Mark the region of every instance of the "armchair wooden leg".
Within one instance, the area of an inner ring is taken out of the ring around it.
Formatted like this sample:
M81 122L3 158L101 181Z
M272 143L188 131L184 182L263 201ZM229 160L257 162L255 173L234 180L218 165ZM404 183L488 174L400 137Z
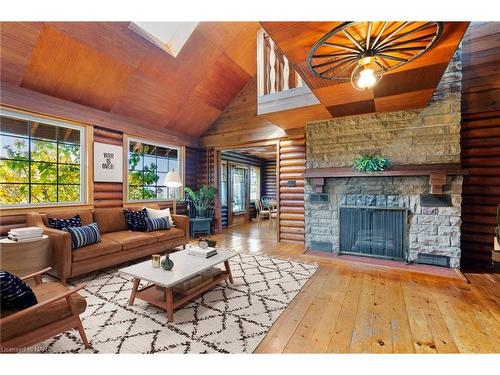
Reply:
M84 329L81 321L79 317L78 318L78 325L75 327L78 332L79 332L80 336L85 348L89 348L89 346L90 346Z

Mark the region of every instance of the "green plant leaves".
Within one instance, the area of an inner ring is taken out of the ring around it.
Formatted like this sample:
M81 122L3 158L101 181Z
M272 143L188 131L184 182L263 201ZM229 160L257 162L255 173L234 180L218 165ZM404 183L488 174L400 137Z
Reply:
M390 167L390 162L388 159L378 155L362 155L355 159L354 162L353 169L359 172L371 172L382 171Z

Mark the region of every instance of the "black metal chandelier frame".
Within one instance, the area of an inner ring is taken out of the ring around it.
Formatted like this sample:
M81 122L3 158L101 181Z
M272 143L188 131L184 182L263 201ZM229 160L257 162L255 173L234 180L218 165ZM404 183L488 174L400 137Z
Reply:
M344 81L351 80L353 76L359 69L364 59L371 61L376 68L375 75L379 78L386 73L412 61L431 49L441 36L444 26L444 22L428 22L410 27L416 22L384 22L376 34L372 35L373 22L351 22L345 22L331 30L315 43L307 57L307 66L315 76L325 79ZM348 28L362 23L366 23L366 37L355 36ZM343 34L353 45L346 45L330 42L330 38ZM429 29L429 33L409 39L405 39L416 33ZM329 48L332 53L316 53L321 48ZM392 30L385 35L384 35L385 30ZM324 59L328 60L324 62L316 62Z

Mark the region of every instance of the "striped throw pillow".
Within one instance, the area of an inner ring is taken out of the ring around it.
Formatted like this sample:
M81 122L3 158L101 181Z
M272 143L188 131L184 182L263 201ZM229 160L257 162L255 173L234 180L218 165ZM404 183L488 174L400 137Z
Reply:
M85 246L102 241L101 240L100 233L97 223L93 223L87 226L75 227L71 227L63 228L63 230L69 232L71 236L72 244L72 249L76 249Z
M148 232L160 230L167 230L171 228L170 222L167 217L163 218L146 218L147 230Z
M24 309L37 304L37 299L32 289L18 277L6 271L0 271L0 309L3 311L16 311Z

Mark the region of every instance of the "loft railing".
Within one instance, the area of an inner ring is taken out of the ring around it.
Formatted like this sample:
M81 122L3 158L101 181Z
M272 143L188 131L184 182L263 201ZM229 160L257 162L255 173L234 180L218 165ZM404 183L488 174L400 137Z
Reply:
M258 33L257 38L257 76L258 80L257 85L258 95L262 96L285 91L303 86L302 78L290 65L287 58L279 49L274 42L265 31L261 29Z

